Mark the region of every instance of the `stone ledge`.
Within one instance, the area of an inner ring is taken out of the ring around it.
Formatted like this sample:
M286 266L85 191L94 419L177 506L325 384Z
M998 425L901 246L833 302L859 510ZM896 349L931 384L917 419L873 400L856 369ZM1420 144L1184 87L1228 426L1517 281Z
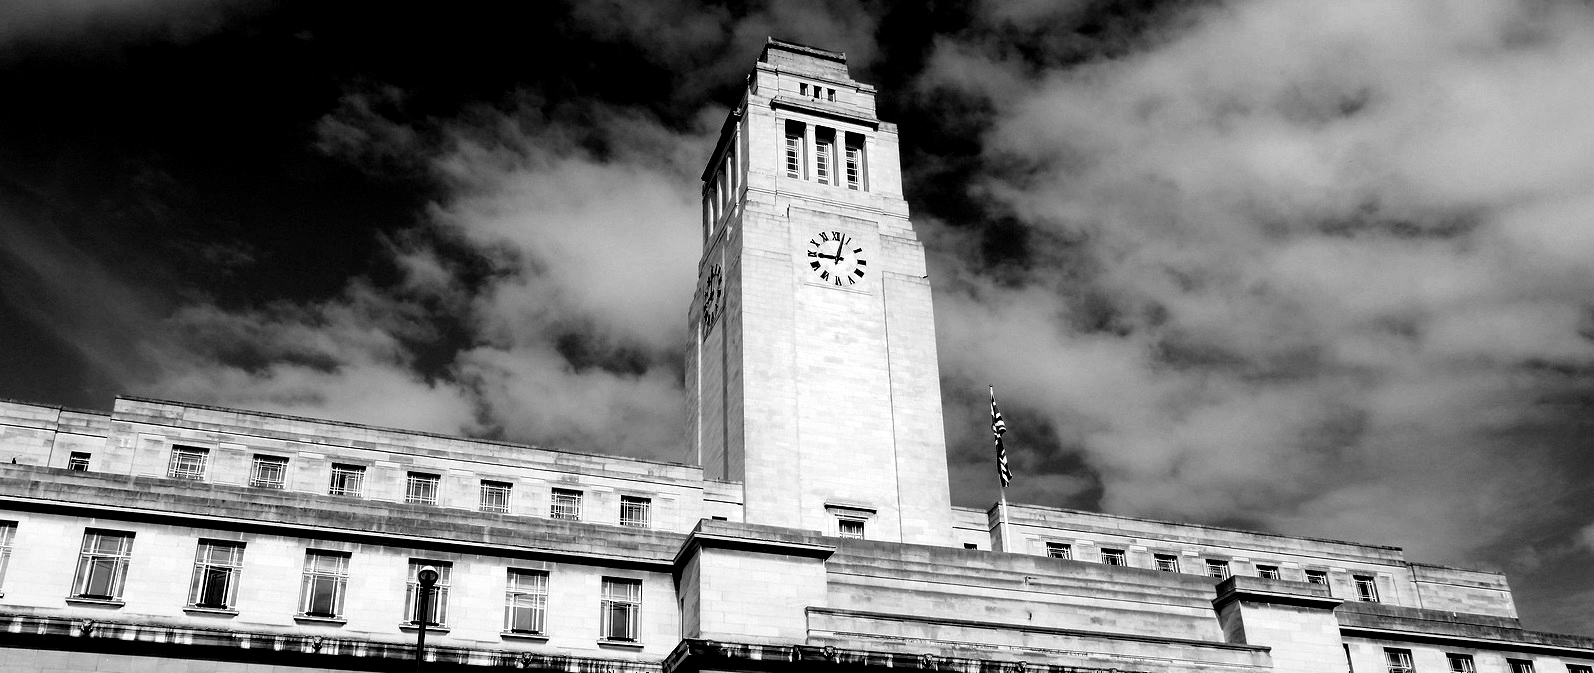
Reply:
M0 646L109 652L191 659L197 658L279 664L313 668L353 668L365 670L408 670L414 660L415 644L410 641L262 632L185 626L160 620L144 619L139 623L62 617L24 613L0 612ZM614 659L479 648L427 645L427 662L449 665L478 666L560 673L661 673L658 662L631 658ZM402 661L407 663L382 663L377 660Z
M1220 610L1225 606L1236 601L1334 610L1345 602L1341 599L1331 597L1328 586L1296 581L1244 576L1232 576L1216 584L1217 596L1212 601L1214 608Z
M1015 661L999 661L958 657L849 649L830 646L761 644L688 639L681 642L664 661L663 670L668 673L697 673L706 669L781 673L810 670L817 666L839 666L842 670L898 673L903 670L940 671L950 673L1134 673L1125 669L1066 666Z

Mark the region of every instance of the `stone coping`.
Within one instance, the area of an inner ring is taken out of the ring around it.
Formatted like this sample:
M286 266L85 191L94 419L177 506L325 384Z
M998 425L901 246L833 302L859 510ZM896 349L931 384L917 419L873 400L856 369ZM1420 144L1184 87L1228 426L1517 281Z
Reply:
M1217 596L1212 602L1215 609L1221 610L1225 606L1236 601L1285 605L1333 610L1345 602L1341 599L1332 597L1328 586L1288 580L1245 576L1231 576L1216 584Z
M876 651L815 645L792 645L686 639L664 660L663 670L668 673L696 673L705 669L778 673L812 671L827 666L850 671L898 671L905 670L940 671L950 673L1133 673L1127 669L1082 667L942 656L929 653L915 654Z
M108 651L177 658L216 659L305 666L375 670L408 670L415 658L415 644L408 641L353 637L341 637L184 626L152 618L136 623L124 620L92 619L0 611L0 643L13 646L80 651ZM646 658L613 659L577 656L563 653L507 650L490 648L428 645L426 649L428 667L493 667L562 673L662 673L659 663Z
M384 427L337 420L321 419L168 400L122 395L117 397L115 409L110 413L113 421L229 432L321 445L383 450L375 447L357 446L352 443L308 442L297 434L290 437L279 431L266 431L254 428L227 429L189 421L185 425L183 419L149 412L156 411L147 407L171 409L190 409L232 415L276 420L312 426L334 427L380 434L396 442L404 437L421 437L465 445L473 445L498 449L529 450L598 463L619 461L654 466L682 473L700 473L700 467L685 463L551 448L498 440L471 438L421 431ZM428 453L459 454L459 449L420 449L405 446L406 452L421 454ZM533 462L509 456L493 456L528 463ZM678 477L674 479L700 480L700 477ZM140 404L144 409L128 407ZM673 477L657 475L663 480Z
M1439 643L1498 650L1553 653L1594 660L1594 637L1580 635L1540 632L1521 629L1517 619L1465 613L1356 602L1346 602L1335 612L1343 635L1386 640Z
M1087 639L1137 642L1245 652L1267 653L1272 649L1267 646L1229 643L1225 642L1119 632L1095 631L1057 627L1048 627L1000 622L993 622L945 617L923 616L818 607L810 607L805 610L810 615L824 615L886 621L920 623L982 629L989 629L1013 632L1076 637Z
M303 538L353 541L395 547L568 561L584 564L668 572L685 536L672 532L417 505L353 500L346 498L148 477L135 477L22 465L0 464L0 507L219 530L255 531Z

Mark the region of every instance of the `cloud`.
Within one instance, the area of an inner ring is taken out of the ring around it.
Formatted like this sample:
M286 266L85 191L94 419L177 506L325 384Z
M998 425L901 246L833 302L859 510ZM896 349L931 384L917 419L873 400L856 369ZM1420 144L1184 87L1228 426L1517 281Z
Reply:
M183 43L212 32L235 16L252 11L250 3L228 5L214 0L15 0L0 4L0 46L10 46L20 41L47 42L74 40L89 31L108 32L123 36L150 36L167 41Z
M998 10L962 35L941 40L919 87L984 102L994 117L983 139L985 171L969 195L1016 220L1027 234L1017 267L952 254L935 257L943 370L956 386L994 379L1005 400L1025 408L1101 481L1101 505L1113 512L1253 524L1276 530L1405 545L1417 559L1488 562L1498 545L1535 521L1566 516L1556 505L1524 503L1524 492L1563 493L1576 479L1545 465L1587 446L1575 431L1578 410L1545 401L1594 391L1594 276L1590 276L1594 124L1577 112L1594 104L1594 94L1565 84L1594 76L1594 15L1571 3L1244 2L1171 11L1131 49L1059 61L1046 42L1013 47L1010 10ZM979 231L929 223L939 241L972 240ZM1044 504L1065 504L1080 491L1066 490Z

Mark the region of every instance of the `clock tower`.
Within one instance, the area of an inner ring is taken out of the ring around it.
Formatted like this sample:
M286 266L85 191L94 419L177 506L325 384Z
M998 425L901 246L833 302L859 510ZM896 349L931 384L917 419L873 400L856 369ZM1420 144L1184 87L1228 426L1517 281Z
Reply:
M685 363L689 408L687 460L700 463L709 478L742 482L747 522L817 530L834 535L913 543L950 544L952 525L932 309L923 248L911 226L902 192L896 127L875 117L875 88L851 79L843 54L770 39L748 79L742 101L726 120L703 178L703 254L699 266L699 286L688 315L693 335Z

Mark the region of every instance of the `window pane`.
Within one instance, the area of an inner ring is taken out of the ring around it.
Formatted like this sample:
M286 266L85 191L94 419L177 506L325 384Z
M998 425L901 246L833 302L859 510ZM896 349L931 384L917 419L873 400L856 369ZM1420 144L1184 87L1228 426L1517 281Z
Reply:
M504 630L525 633L541 633L544 627L547 599L547 572L510 570L508 574L508 582L506 594Z
M273 456L257 455L253 457L250 486L281 489L285 487L285 483L287 459Z

